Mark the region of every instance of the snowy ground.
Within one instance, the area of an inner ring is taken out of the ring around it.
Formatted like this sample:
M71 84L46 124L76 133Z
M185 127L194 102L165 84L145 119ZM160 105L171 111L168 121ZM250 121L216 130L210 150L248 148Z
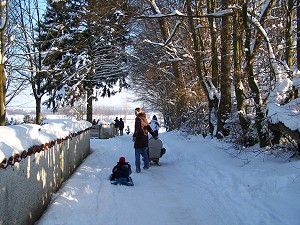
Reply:
M154 225L300 225L300 161L290 162L260 154L256 159L252 157L253 153L241 154L235 157L228 153L234 152L229 145L208 138L204 139L200 137L185 137L181 134L176 132L159 134L167 151L161 160L162 166L153 166L148 170L144 170L139 174L135 173L133 143L130 136L124 136L103 140L95 139L91 140L92 153L82 164L73 175L53 197L51 205L39 221L37 225ZM112 169L118 160L120 156L125 156L132 166L133 170L132 178L135 185L132 187L111 185L108 179Z

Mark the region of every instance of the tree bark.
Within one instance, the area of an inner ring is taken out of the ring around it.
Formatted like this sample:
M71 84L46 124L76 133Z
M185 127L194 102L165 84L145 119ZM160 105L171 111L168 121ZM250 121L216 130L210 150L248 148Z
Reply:
M219 68L218 55L218 40L216 24L216 19L212 17L208 17L209 25L210 29L211 43L211 52L212 62L211 66L212 72L212 82L214 86L218 91L219 89L220 77ZM214 99L210 101L209 102L209 126L210 134L213 135L214 127L214 125L212 121L213 118L217 118L217 116L219 100L216 96ZM208 0L207 2L208 6L207 7L208 13L212 13L215 12L216 6L216 0Z
M208 17L209 26L211 42L211 56L212 60L211 64L212 78L212 82L215 88L219 89L219 78L220 74L219 73L218 52L218 43L215 18L211 17ZM213 136L214 126L214 124L212 120L217 117L218 105L218 100L215 96L213 99L209 99L209 131L212 136ZM216 6L216 1L214 0L207 0L207 8L208 14L211 13L215 12Z
M4 66L2 62L0 64L0 126L5 126L6 124L6 103L5 99L6 93L6 77L5 75ZM2 38L4 35L3 36L1 31L1 42L2 43L3 38ZM1 44L1 48L2 48L2 44ZM3 60L1 59L0 59L1 61ZM2 57L2 52L1 55Z
M262 110L262 103L260 94L259 89L255 81L253 69L254 57L254 52L252 55L250 51L251 47L251 29L248 22L247 13L247 4L243 4L243 21L245 32L245 47L247 50L245 54L246 67L245 70L250 88L252 92L255 105L256 112L255 123L256 129L257 129L260 146L260 147L264 147L267 146L267 138L265 132L263 132L263 127L262 123L264 119L264 114Z
M92 119L93 115L93 90L91 86L93 85L88 85L87 92L87 116L86 120L92 123L93 117Z
M237 10L234 15L233 20L233 43L234 51L233 49L234 71L234 85L236 97L237 105L237 110L242 131L242 135L245 137L248 131L248 124L245 113L244 102L244 96L242 80L241 75L242 77L242 62L243 50L242 52L243 46L243 31L242 22L241 11Z
M219 72L218 53L218 47L217 34L215 22L215 18L212 17L208 17L209 24L210 30L211 42L212 60L212 81L215 87L219 87ZM216 1L214 0L208 0L208 5L207 7L208 13L212 13L215 12L216 5Z
M207 89L205 85L203 75L201 69L201 52L199 40L198 36L197 36L193 18L193 13L191 7L191 0L187 0L186 3L187 8L188 22L191 34L193 46L193 55L194 53L196 72L200 82L200 84L203 89L208 100L209 100L209 94Z
M285 32L286 46L286 50L285 55L287 64L289 68L292 68L293 64L293 43L292 32L293 10L294 0L288 0L287 4L287 8L286 15L287 13L286 20Z
M231 39L232 27L232 21L231 16L226 15L222 17L221 32L221 61L220 92L221 94L219 107L218 112L217 136L219 139L229 135L230 130L227 124L227 120L230 118L231 108L231 60L231 45L232 37ZM222 3L223 9L227 9L231 2L227 0L224 0Z
M297 67L299 71L300 69L300 0L297 0Z
M35 98L36 106L36 117L35 122L36 124L40 124L41 122L41 98Z
M5 44L5 36L4 32L7 25L8 17L8 2L7 0L5 4L0 4L0 19L2 22L0 25L1 26L0 31L0 48L1 46L0 53L0 126L5 126L6 124L6 77L4 65ZM3 13L5 10L5 16Z

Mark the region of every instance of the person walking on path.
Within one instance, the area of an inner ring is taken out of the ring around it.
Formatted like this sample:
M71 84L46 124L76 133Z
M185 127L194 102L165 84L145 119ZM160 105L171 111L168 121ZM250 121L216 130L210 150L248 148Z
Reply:
M144 164L144 169L148 169L149 167L149 160L147 152L148 146L148 133L150 133L154 139L157 139L157 136L153 131L150 126L146 117L146 113L140 108L136 108L135 111L136 118L135 119L135 127L133 135L134 146L135 150L135 160L136 172L139 173L141 172L140 163L140 156L144 157L143 158Z
M119 126L120 136L124 135L123 134L124 126L124 122L122 118L120 118L119 122Z

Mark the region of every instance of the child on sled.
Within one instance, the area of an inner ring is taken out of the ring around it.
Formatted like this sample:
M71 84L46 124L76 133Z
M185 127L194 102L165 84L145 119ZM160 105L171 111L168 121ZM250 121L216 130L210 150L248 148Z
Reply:
M131 165L126 161L125 157L121 157L120 156L119 161L116 166L112 169L112 173L110 177L110 180L112 184L119 184L117 183L128 185L133 185L132 179L130 176L131 172L132 174Z

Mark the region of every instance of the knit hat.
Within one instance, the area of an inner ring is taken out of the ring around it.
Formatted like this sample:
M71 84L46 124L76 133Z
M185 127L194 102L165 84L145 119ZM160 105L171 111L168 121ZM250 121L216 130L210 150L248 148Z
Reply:
M157 118L155 114L152 119L155 120L157 120Z
M119 163L125 163L126 161L125 157L120 157L119 159Z

